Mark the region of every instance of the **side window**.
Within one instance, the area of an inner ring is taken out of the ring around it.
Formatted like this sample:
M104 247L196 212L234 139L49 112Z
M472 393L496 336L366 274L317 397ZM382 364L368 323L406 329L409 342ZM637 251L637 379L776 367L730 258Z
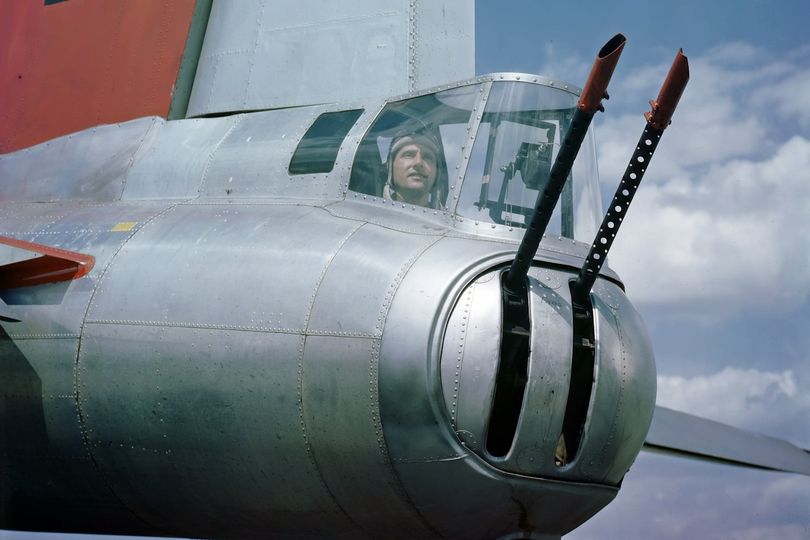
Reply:
M333 168L341 144L349 131L363 112L362 109L323 113L321 114L303 136L290 162L288 170L291 175L321 173L331 172Z

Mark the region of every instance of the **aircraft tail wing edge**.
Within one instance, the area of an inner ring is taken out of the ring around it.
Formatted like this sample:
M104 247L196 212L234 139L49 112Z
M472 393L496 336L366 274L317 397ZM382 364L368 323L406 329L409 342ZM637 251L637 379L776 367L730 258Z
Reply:
M52 283L77 279L83 277L93 268L96 260L93 256L26 241L0 236L0 244L36 253L43 256L2 265L0 265L0 289L8 289Z
M810 476L810 451L800 448L785 440L743 430L704 418L660 406L656 406L652 424L645 441L644 450L695 459L726 463L732 465L794 473Z

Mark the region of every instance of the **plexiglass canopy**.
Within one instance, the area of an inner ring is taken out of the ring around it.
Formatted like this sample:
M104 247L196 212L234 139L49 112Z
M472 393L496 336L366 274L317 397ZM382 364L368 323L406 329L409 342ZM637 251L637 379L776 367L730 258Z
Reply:
M429 206L453 213L459 223L474 224L482 231L510 232L519 237L530 220L538 195L543 188L575 110L578 93L552 81L514 74L483 77L472 83L388 103L366 135L355 158L350 189L378 197L397 198L399 179L390 165L397 159L399 151L396 141L405 135L438 151L435 178L425 175L424 189L430 191ZM601 214L598 178L593 135L590 131L583 144L546 233L590 242L597 229Z

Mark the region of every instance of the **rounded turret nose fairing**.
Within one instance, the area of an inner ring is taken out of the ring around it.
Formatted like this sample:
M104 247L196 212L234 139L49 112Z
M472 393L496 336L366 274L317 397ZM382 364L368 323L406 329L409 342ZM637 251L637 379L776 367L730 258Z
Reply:
M600 281L593 294L595 354L590 395L572 381L574 342L580 338L574 329L569 286L570 274L564 270L534 268L530 271L528 361L523 373L504 361L501 304L501 270L490 270L466 287L452 311L444 338L441 356L441 374L443 395L452 426L463 444L498 469L530 476L618 485L641 448L652 416L655 397L655 371L650 341L637 313L618 286L605 280ZM583 425L578 427L579 441L565 440L563 436L566 411L574 402L585 399L588 412ZM495 403L496 392L512 392L512 407L497 409Z

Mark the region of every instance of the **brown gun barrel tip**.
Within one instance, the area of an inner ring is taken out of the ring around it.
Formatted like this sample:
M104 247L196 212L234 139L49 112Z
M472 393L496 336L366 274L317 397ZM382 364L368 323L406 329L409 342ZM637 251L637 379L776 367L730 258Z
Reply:
M679 48L673 61L673 66L677 65L684 66L688 69L688 57L684 53L682 48Z
M619 33L611 38L600 50L589 75L579 99L577 105L580 110L593 115L597 111L605 111L600 101L606 96L608 83L611 77L627 39L623 34Z
M685 70L688 78L689 71L688 58L683 52L684 49L680 48L674 60L673 65L677 65L681 66L681 68Z
M623 47L627 40L627 38L622 33L617 33L601 48L596 58L604 58L615 52L617 50Z
M656 99L649 102L652 110L644 114L645 119L656 129L666 129L671 122L671 118L689 79L689 70L687 57L683 54L683 50L679 49Z

